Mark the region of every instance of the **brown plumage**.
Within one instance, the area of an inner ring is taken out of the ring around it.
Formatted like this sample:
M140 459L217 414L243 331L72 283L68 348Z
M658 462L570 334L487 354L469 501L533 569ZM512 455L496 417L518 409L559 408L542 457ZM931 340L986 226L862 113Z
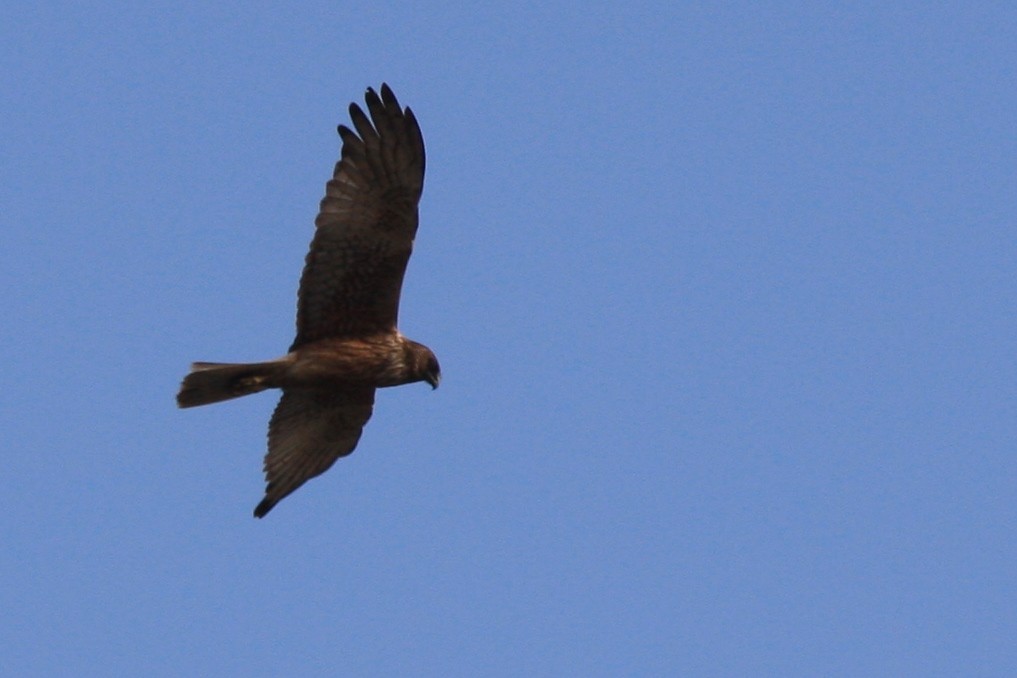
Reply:
M309 479L326 471L338 458L352 453L372 412L375 389L426 380L435 389L441 377L438 361L430 349L401 335L396 326L402 281L418 224L417 206L422 192L425 161L423 138L411 109L401 108L390 88L383 83L379 94L368 88L365 98L370 118L354 103L349 110L354 130L340 124L342 152L321 204L298 295L297 334L288 354L274 361L248 364L194 363L177 396L178 405L184 408L214 403L278 387L284 393L271 418L264 467L268 483L265 497L253 513L260 518Z

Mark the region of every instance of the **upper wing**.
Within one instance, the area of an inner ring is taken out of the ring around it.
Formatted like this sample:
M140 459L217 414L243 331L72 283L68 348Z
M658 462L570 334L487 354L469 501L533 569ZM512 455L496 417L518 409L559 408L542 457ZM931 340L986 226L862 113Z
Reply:
M344 390L285 389L270 421L268 451L264 461L264 468L268 482L265 498L255 507L254 515L259 518L264 516L282 499L300 487L304 482L326 471L338 458L350 454L356 446L365 425L372 413L375 388L360 388Z
M388 85L381 85L381 96L369 88L365 97L371 121L355 103L349 109L355 132L342 124L337 128L343 142L341 157L327 186L316 221L316 229L300 283L297 319L297 334L291 350L322 338L363 335L395 329L401 285L418 223L417 207L422 190L425 164L423 138L411 109L402 109Z

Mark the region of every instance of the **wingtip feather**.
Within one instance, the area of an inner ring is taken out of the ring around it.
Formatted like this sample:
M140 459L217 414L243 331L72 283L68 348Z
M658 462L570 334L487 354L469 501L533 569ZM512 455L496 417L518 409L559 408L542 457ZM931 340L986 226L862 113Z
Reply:
M274 506L276 502L266 497L255 507L253 515L257 518L263 518Z

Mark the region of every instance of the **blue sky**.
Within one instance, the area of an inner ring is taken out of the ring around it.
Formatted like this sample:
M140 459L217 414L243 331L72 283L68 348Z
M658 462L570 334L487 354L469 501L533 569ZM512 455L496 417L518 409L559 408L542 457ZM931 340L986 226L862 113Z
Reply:
M0 668L5 675L368 675L1011 676L1017 673L1017 320L1017 50L1017 10L1007 3L550 3L537 5L41 2L6 8L0 35L2 89L0 423L6 442L0 570ZM292 340L297 279L349 103L385 80L419 116L429 159L418 239L404 289L400 328L438 352L445 377L436 393L421 384L383 391L357 451L257 521L250 514L262 493L261 460L274 394L181 412L172 399L190 360L252 361L281 355Z

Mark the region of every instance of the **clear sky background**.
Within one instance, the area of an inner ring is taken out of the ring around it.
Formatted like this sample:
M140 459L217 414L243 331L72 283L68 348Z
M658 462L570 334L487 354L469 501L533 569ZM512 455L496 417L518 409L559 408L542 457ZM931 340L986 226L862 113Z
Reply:
M1017 190L1017 9L1008 2L690 3L633 1L618 3L16 3L0 22L0 284L0 426L4 442L0 566L0 672L4 675L1017 676ZM182 412L173 398L190 360L249 361L280 356L293 338L296 285L348 104L385 80L419 116L429 159L418 238L404 288L400 328L437 351L445 378L436 393L421 384L383 391L357 451L257 521L250 514L263 492L261 462L274 393Z

